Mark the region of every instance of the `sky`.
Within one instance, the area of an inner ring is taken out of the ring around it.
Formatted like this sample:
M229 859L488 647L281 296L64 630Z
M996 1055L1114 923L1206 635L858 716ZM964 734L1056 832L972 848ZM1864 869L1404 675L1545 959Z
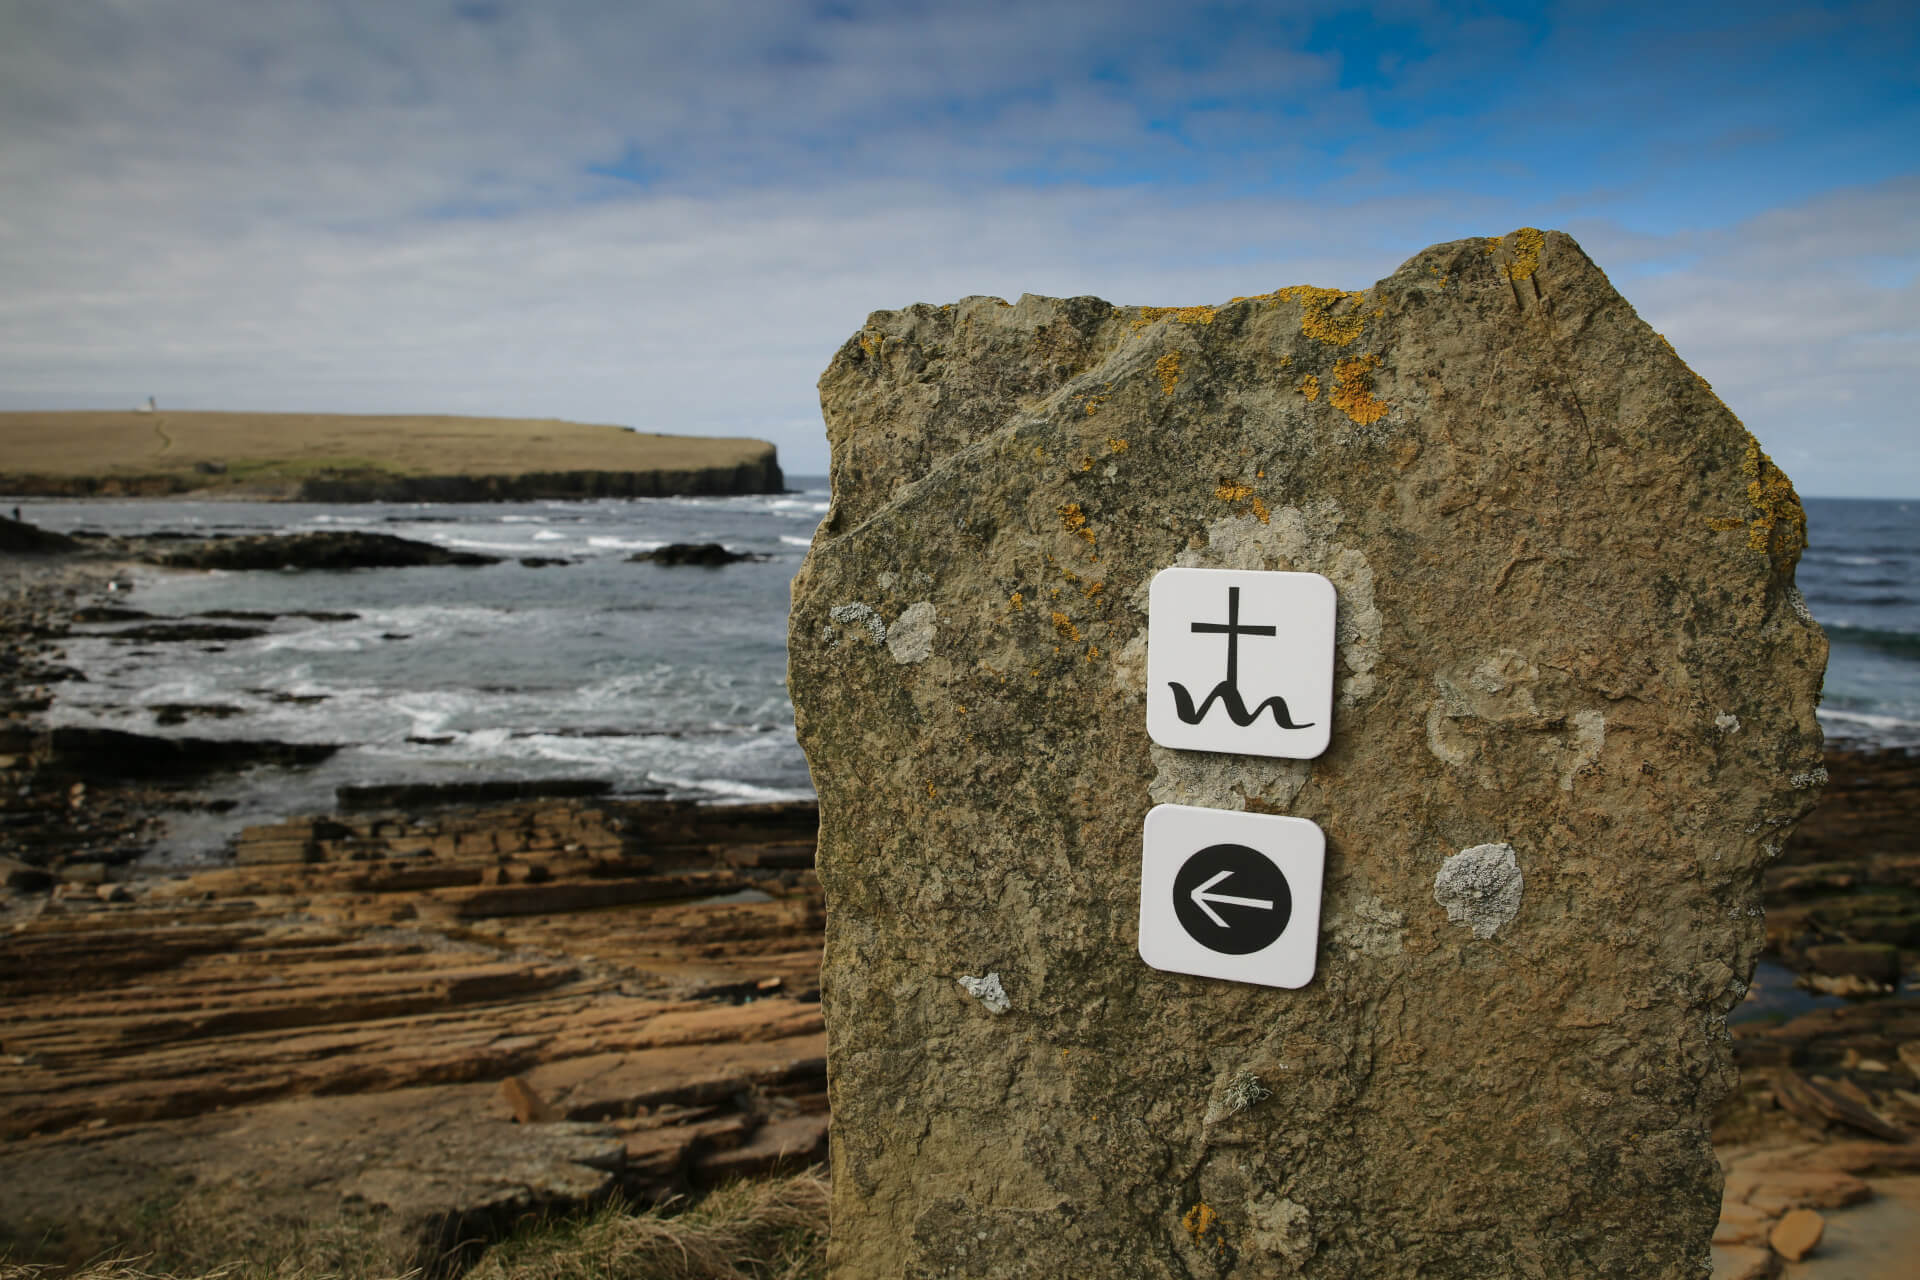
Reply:
M1535 226L1568 231L1810 495L1920 497L1920 9L1893 3L1247 4L721 0L677 4L584 0L0 0L0 409L131 407L154 395L162 408L537 416L774 441L788 474L824 473L828 454L814 385L833 353L876 310L983 294L1097 295L1119 304L1205 304L1297 283L1363 289L1429 244Z

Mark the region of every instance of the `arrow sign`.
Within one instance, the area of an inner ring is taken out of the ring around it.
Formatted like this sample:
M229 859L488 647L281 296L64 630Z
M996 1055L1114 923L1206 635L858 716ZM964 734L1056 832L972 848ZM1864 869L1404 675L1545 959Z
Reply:
M1315 823L1301 818L1177 805L1159 805L1148 812L1143 833L1139 952L1148 965L1170 972L1289 988L1305 986L1314 977L1326 838Z
M1204 884L1194 889L1191 894L1192 901L1221 929L1228 928L1227 923L1209 904L1237 905L1271 911L1275 907L1272 899L1257 899L1210 892L1213 886L1230 877L1234 872L1229 869L1219 872Z

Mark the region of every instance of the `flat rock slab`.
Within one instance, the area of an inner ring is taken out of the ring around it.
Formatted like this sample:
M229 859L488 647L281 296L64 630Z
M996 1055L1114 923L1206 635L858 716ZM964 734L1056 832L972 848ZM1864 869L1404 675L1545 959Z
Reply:
M1210 307L1115 307L1097 299L983 298L876 314L834 357L820 384L833 458L834 502L794 588L790 686L821 804L820 875L829 904L824 986L835 1131L832 1257L836 1275L1383 1276L1690 1275L1705 1267L1720 1198L1706 1119L1733 1078L1722 1015L1740 998L1763 940L1758 877L1824 781L1814 707L1826 646L1792 583L1805 523L1791 486L1732 414L1564 234L1525 231L1431 247L1365 293L1299 287ZM1319 572L1338 592L1333 744L1312 761L1171 750L1146 736L1148 584L1173 567ZM1295 992L1150 970L1137 956L1142 820L1155 803L1292 815L1318 822L1328 841L1316 977ZM1460 900L1481 878L1442 875L1451 857L1508 848L1486 909ZM998 980L1001 1012L959 979Z

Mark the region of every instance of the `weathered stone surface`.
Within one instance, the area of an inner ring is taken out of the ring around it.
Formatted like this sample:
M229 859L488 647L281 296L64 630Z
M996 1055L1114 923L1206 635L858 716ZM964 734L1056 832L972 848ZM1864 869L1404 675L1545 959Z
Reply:
M1565 235L1527 232L1430 248L1364 294L1298 288L1209 308L1116 308L1096 299L981 299L874 314L821 378L835 499L794 589L790 684L821 804L820 873L830 908L823 978L835 1123L833 1264L840 1275L1341 1276L1692 1275L1705 1265L1720 1200L1706 1117L1733 1078L1722 1016L1739 998L1762 943L1759 872L1819 790L1820 736L1812 711L1826 648L1791 583L1805 525L1791 487L1731 414ZM1172 565L1324 572L1340 592L1336 722L1329 752L1301 762L1163 750L1144 733L1146 598L1153 573ZM1157 973L1136 957L1141 822L1157 801L1299 815L1326 829L1328 858L1317 977L1295 992ZM1453 925L1435 884L1451 856L1506 845L1490 911ZM1009 1005L998 1015L959 984L992 973Z

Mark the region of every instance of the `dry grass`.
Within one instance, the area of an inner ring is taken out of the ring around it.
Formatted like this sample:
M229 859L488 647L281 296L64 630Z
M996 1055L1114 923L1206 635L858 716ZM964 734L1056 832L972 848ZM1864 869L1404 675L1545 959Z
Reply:
M636 1213L614 1204L585 1215L529 1221L507 1239L488 1248L464 1280L818 1280L825 1275L829 1183L817 1170L781 1178L740 1182L717 1190L692 1205ZM239 1204L222 1220L207 1212L181 1212L178 1205L137 1225L143 1252L118 1251L72 1269L0 1260L0 1280L417 1280L419 1273L393 1264L395 1242L371 1218L305 1225L246 1216Z
M829 1188L827 1180L816 1172L776 1180L740 1182L718 1190L684 1212L671 1216L606 1209L582 1220L543 1223L491 1249L469 1275L470 1280L810 1280L824 1276Z
M762 457L770 446L759 440L644 434L618 427L539 419L243 413L238 412L26 411L0 413L0 475L123 476L196 474L196 464L224 467L226 482L296 479L323 470L378 470L410 475L518 475L530 472L674 470L733 466Z

